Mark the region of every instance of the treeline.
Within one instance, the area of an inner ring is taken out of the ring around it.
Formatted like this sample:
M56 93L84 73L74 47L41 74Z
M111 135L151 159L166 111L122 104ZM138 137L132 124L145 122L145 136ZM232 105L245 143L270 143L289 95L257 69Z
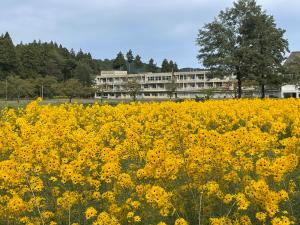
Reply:
M8 32L0 36L0 98L20 98L42 96L50 98L59 95L67 96L67 86L70 85L74 89L79 90L75 85L80 85L79 88L84 91L78 92L77 96L90 96L92 92L87 90L93 86L95 76L102 70L126 70L130 73L149 72L165 72L178 71L178 67L176 63L171 60L164 59L161 67L157 66L152 58L145 64L140 55L134 55L130 49L125 55L121 52L118 53L115 59L104 59L106 60L93 59L90 53L83 52L82 50L76 52L72 49L70 50L54 42L48 42L34 41L31 43L26 44L20 43L15 46Z
M63 82L59 82L56 77L52 76L48 76L36 78L23 79L18 76L10 75L4 81L0 81L0 96L5 99L15 99L19 100L23 98L34 98L39 96L45 98L51 98L55 97L60 98L67 98L71 100L76 97L81 97L88 98L94 96L95 89L91 86L84 85L78 80L73 78Z

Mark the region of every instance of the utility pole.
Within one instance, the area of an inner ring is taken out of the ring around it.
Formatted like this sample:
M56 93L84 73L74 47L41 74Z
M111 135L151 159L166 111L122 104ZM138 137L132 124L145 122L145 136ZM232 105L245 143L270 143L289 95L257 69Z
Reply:
M8 88L7 77L6 79L6 89L5 87L6 93L6 103L8 100Z
M43 99L44 98L43 96L44 92L43 94L44 90L43 84L42 83L41 92L41 98Z

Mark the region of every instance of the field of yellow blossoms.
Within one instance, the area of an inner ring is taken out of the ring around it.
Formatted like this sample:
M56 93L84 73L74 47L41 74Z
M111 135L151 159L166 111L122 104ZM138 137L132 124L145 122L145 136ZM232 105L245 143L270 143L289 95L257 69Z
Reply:
M3 109L0 114L0 224L53 225L115 225L119 224L172 225L245 225L252 224L279 225L300 224L300 168L299 164L300 148L300 101L292 98L287 100L242 100L208 101L204 103L189 101L181 103L168 102L158 103L133 103L114 106L96 104L88 106L76 104L42 105L36 100L20 110Z

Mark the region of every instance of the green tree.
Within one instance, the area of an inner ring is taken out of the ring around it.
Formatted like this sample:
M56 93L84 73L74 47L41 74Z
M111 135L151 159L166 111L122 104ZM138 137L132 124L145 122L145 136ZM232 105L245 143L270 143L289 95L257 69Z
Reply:
M173 71L176 72L178 72L179 71L177 63L174 63L173 67Z
M255 0L238 0L233 7L220 12L217 18L212 22L205 25L199 32L197 42L200 47L198 58L202 62L204 66L209 68L213 74L222 76L229 75L235 75L238 82L238 97L240 98L242 94L242 81L246 79L253 79L258 80L263 87L266 83L266 76L274 76L276 69L281 61L282 50L286 49L287 42L281 38L284 31L276 28L273 18L269 16L257 5ZM266 30L273 33L269 36L276 39L273 41L269 39L267 33L262 30ZM271 52L274 52L275 56L271 57ZM275 62L275 66L271 65ZM264 50L264 45L267 45Z
M155 73L157 71L157 67L156 64L155 64L153 59L152 58L148 61L150 62L148 63L146 68L147 72L150 72Z
M176 94L177 89L177 85L178 87L176 80L174 76L173 75L171 80L169 80L171 81L165 84L165 88L170 99L172 98L173 94L175 94L175 98L177 98L177 92Z
M128 64L128 71L130 74L131 70L130 72L131 64L134 60L134 57L131 49L127 52L126 57Z
M4 80L6 77L7 76L11 73L17 72L18 63L17 56L14 45L10 36L9 33L6 32L5 34L0 36L0 79Z
M69 98L69 102L71 103L73 98L78 97L80 97L86 94L84 86L77 80L75 79L70 79L66 81L66 82L58 84L58 86L56 87L61 95L66 96Z
M54 76L48 76L44 77L40 77L36 79L34 79L32 83L34 84L35 88L35 95L38 96L45 98L51 98L56 95L59 94L57 88L56 90L57 84L57 78Z
M136 79L132 79L134 80L128 80L124 85L125 92L126 90L130 95L131 96L133 97L133 101L136 101L137 96L140 92L141 88L141 86L138 80Z
M261 11L258 15L254 15L250 14L244 20L243 25L241 29L241 34L245 35L245 43L247 43L247 46L251 47L250 52L248 57L250 58L249 63L252 67L250 69L250 74L253 74L254 80L258 82L261 89L261 98L265 98L265 86L280 85L282 81L282 77L279 72L282 71L282 63L285 59L285 54L288 49L288 41L283 37L285 32L283 29L277 28L273 16L270 16ZM238 8L236 9L242 11L243 8ZM243 7L243 5L239 6Z
M170 67L169 63L167 59L164 59L161 66L161 72L170 72Z
M138 55L137 54L134 60L134 62L135 68L139 69L143 67L143 62L141 61L141 57Z
M76 60L71 58L66 59L63 63L62 68L63 75L64 73L63 80L65 81L71 78L72 78L73 74L74 71L77 65Z
M100 101L102 104L103 99L103 95L105 91L105 89L106 91L108 87L106 83L101 83L103 84L98 84L94 86L95 92L98 94L100 94Z
M119 52L113 62L113 69L123 70L127 70L126 61L122 52Z
M79 63L74 71L74 78L80 81L83 86L91 86L94 82L92 81L94 81L92 73L93 73L92 69L86 64L82 63Z
M19 77L14 75L10 75L12 76L7 77L7 86L8 84L7 93L9 98L12 99L17 99L18 101L18 103L21 98L27 98L34 97L34 84L28 80L22 79Z
M286 83L295 84L300 84L300 54L297 52L292 52L290 56L287 60L284 65L284 71L283 76L284 80Z

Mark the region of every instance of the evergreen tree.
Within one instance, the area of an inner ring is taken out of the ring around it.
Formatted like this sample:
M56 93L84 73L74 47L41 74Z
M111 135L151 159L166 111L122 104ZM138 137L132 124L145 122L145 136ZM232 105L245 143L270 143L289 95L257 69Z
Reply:
M74 78L80 81L80 83L84 86L91 86L93 83L92 69L86 64L82 63L79 63L74 71Z
M148 73L149 72L155 73L157 70L156 64L154 64L154 60L152 58L148 61L150 62L148 63L146 68Z
M85 57L83 52L81 48L78 53L76 55L77 60L83 60Z
M62 71L64 76L63 79L65 81L71 78L72 78L74 71L77 65L77 64L76 60L72 58L67 58L69 59L64 60L64 62L62 66Z
M162 63L161 70L161 72L170 72L170 67L169 63L167 59L164 59Z
M137 54L134 60L134 64L137 69L139 69L143 67L143 62L141 61L141 57L138 55Z
M171 61L170 59L169 64L168 72L174 72L174 64L172 60Z
M134 58L133 54L131 49L127 52L126 56L128 64L128 68L129 68L128 72L130 73L131 63L133 62Z
M127 70L126 61L122 52L119 52L113 62L113 69L123 70Z
M176 72L178 72L179 71L177 63L174 63L173 67L173 71Z
M14 45L10 36L8 32L6 32L5 35L1 35L0 38L0 79L4 79L10 74L8 73L13 73L17 71L18 63L17 57Z

